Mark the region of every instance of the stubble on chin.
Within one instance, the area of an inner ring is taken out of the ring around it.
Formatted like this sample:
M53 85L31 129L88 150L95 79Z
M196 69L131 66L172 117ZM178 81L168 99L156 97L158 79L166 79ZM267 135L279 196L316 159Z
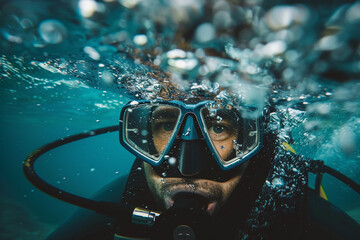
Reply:
M211 202L216 202L217 204L216 211L224 205L224 204L231 194L236 185L240 182L241 175L235 177L224 183L221 183L208 180L200 179L171 178L163 178L156 174L152 167L146 163L144 163L145 174L147 179L148 185L156 200L160 207L164 210L169 207L169 202L174 195L179 192L190 192L194 193L199 194L205 197Z

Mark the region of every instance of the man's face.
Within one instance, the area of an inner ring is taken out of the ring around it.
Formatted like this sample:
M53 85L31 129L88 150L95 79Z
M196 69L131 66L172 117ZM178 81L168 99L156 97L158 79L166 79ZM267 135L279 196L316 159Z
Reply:
M220 182L204 179L200 179L195 176L193 178L165 177L158 175L151 165L144 163L145 174L151 191L163 209L168 209L173 205L174 201L173 199L175 195L181 192L188 192L201 195L209 200L207 211L210 215L215 214L224 205L239 182L245 169L247 164L243 164L239 169L237 174L225 182ZM223 115L220 122L217 118L204 117L209 135L213 143L221 158L227 160L234 151L233 141L238 139L238 133L234 122L229 118ZM176 121L179 114L177 109L169 107L160 107L153 112L152 126L153 142L158 154L162 152L173 133ZM208 112L204 112L202 116L209 116ZM213 158L208 161L215 161Z

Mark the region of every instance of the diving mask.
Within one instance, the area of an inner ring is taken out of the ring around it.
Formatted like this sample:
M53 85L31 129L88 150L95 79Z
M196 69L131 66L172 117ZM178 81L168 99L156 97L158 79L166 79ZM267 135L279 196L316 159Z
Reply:
M177 100L171 101L151 101L143 100L130 102L121 110L120 121L120 141L123 146L136 156L155 167L159 166L166 160L170 165L177 164L181 167L186 159L176 159L182 156L171 156L174 152L174 148L182 148L178 143L204 143L211 153L211 156L222 170L229 170L243 163L260 150L262 143L262 135L261 118L252 118L252 108L243 106L229 108L222 108L217 106L214 101L204 101L194 104L188 104ZM187 154L192 151L191 144L187 151L183 151L180 155ZM191 165L197 165L193 161Z

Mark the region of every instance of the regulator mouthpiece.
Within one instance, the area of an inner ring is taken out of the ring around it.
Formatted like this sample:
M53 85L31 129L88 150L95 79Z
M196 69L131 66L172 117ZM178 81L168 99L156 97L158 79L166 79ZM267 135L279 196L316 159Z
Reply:
M196 194L188 193L180 193L174 196L174 203L172 207L172 208L177 209L193 209L193 211L206 211L208 203L208 200L204 197L200 195Z
M155 223L152 239L156 239L167 240L171 239L176 240L211 240L213 235L212 232L212 217L206 212L208 201L205 197L196 194L188 193L179 193L174 198L174 203L172 207L160 215Z

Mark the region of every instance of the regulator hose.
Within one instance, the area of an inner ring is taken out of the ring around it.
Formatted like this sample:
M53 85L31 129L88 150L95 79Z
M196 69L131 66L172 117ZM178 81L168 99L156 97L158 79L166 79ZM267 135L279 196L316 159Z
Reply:
M318 193L322 181L322 177L323 173L326 173L334 177L342 182L348 186L359 194L360 194L360 184L351 179L340 172L324 164L324 161L320 160L310 160L310 166L311 164L309 171L317 175L315 185L315 189Z
M53 149L72 142L94 136L106 133L113 132L118 130L118 125L114 125L116 126L111 126L97 129L59 139L55 141L45 145L37 149L28 156L25 161L23 165L23 171L26 177L35 187L53 197L68 203L84 208L95 211L100 214L101 214L117 219L120 215L122 219L128 219L131 223L131 219L134 208L117 203L93 200L72 194L56 187L50 184L45 181L36 173L34 169L34 165L37 159L44 154L49 151Z
M323 168L323 172L328 174L338 179L351 188L355 191L360 194L360 184L357 183L348 177L336 170L328 166L324 165Z

